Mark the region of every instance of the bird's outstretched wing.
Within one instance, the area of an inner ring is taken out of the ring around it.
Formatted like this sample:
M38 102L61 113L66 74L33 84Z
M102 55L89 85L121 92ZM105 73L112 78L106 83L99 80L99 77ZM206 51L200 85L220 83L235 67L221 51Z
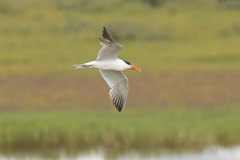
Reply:
M103 46L100 50L98 54L97 61L104 60L110 60L117 59L118 52L122 49L122 46L115 42L108 32L107 31L105 27L103 27L103 29L102 33L103 39L99 38L101 42L100 41L101 46L102 44Z
M109 93L110 97L113 102L113 103L119 112L121 112L125 105L127 99L128 89L128 82L127 78L121 71L105 70L99 70L101 74L111 89Z

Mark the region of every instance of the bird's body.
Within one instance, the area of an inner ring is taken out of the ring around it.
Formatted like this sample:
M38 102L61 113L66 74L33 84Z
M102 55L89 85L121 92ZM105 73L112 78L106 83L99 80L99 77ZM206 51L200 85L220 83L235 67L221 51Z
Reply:
M103 61L105 60L99 60L93 61L86 63L80 65L87 66L84 68L94 68L104 70L110 70L121 71L129 69L128 65L126 65L126 63L124 61L117 58L116 60L109 60ZM79 69L81 68L76 68Z
M121 111L124 107L127 99L128 89L128 81L126 77L121 71L129 69L132 69L138 71L142 71L136 67L131 63L127 61L119 59L117 58L118 53L122 48L122 46L115 42L111 36L110 36L105 27L103 29L103 36L104 40L100 39L101 43L103 46L100 50L98 54L97 60L82 64L76 65L76 69L93 68L99 69L100 72L103 77L111 89L109 93L112 100L118 111Z

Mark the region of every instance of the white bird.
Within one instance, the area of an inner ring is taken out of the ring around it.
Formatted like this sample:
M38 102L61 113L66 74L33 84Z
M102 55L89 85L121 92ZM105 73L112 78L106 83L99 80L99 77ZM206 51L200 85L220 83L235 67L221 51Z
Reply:
M113 39L107 31L105 27L103 27L102 35L104 39L99 38L101 42L99 43L104 46L99 51L97 59L93 61L87 63L75 65L73 65L77 67L74 69L94 68L98 68L102 76L105 80L109 86L111 88L109 93L110 97L118 111L121 112L124 107L126 103L128 91L129 90L128 85L128 81L127 77L120 71L131 69L141 72L141 70L135 66L130 62L124 60L118 59L118 53L121 49L122 51L122 46L114 41Z

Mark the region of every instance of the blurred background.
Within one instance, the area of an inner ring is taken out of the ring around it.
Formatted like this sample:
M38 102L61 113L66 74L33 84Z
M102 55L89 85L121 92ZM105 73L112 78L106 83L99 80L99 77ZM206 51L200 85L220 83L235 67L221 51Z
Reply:
M77 150L100 146L118 150L123 148L142 148L146 145L153 148L197 148L210 145L236 145L240 143L239 113L240 97L240 1L236 0L91 0L16 0L6 1L0 0L0 7L0 108L1 112L0 123L0 148L4 154L7 150L35 149L40 150L47 147ZM141 69L141 73L129 71L123 71L128 78L130 89L126 106L122 113L117 112L109 97L109 87L96 69L74 70L73 64L79 64L95 60L101 47L99 40L104 25L112 37L123 46L123 50L118 54L120 59L128 60Z

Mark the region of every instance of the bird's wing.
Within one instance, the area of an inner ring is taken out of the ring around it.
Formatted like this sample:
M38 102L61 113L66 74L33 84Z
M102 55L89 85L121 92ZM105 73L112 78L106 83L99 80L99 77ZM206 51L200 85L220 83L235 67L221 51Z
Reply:
M101 46L102 44L103 46L100 50L98 54L97 61L102 60L110 60L117 59L118 52L122 49L122 46L115 42L108 32L107 31L105 27L103 27L103 29L102 33L103 39L99 38L101 42L100 41Z
M119 112L124 108L127 99L128 89L128 82L127 78L121 71L105 70L99 70L101 74L111 89L109 93L110 97L113 102L113 103Z

